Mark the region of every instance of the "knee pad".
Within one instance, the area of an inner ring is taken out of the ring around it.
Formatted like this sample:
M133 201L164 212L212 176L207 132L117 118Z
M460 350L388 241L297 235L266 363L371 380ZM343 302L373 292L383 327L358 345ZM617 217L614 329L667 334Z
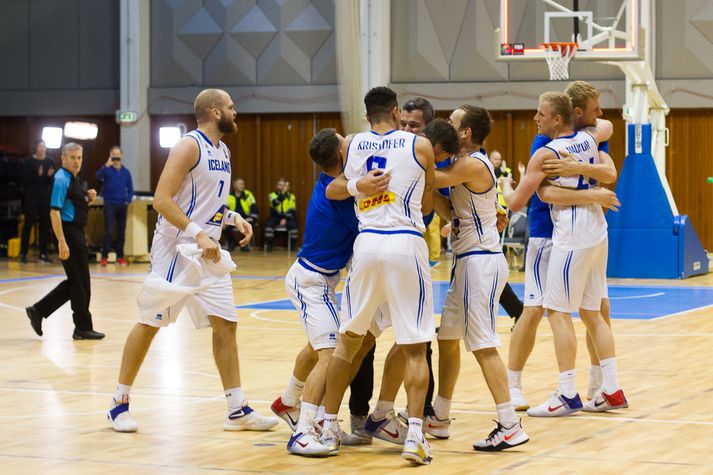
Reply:
M362 335L350 334L347 332L340 335L336 349L334 350L333 357L338 358L350 364L351 364L354 357L361 347L364 336Z

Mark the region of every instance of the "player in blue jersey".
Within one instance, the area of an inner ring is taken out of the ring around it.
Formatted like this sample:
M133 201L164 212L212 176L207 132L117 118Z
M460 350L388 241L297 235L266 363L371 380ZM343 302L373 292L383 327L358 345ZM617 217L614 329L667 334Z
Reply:
M333 129L323 129L312 138L309 154L322 171L316 183L307 209L306 224L303 246L285 279L285 286L291 301L300 314L307 333L308 342L297 358L292 376L285 392L272 403L272 411L285 420L294 432L287 445L287 450L294 454L314 456L328 456L331 448L321 444L314 428L318 410L324 394L327 364L336 346L340 323L337 311L338 306L335 289L340 280L340 270L346 266L352 255L353 245L359 231L353 201L331 201L326 198L326 188L332 180L342 172L343 164L341 149L343 138ZM374 171L358 181L357 187L360 192L371 195L385 191L389 181L389 175L381 175ZM363 357L373 346L374 335L370 333L366 338L361 350L354 358L357 369ZM343 444L359 443L359 439L351 441L347 434L340 433ZM302 387L304 392L301 404L300 397Z
M542 303L552 242L553 227L549 206L535 193L531 198L528 212L530 235L526 256L525 307L521 320L514 328L509 349L508 376L511 395L516 410L527 410L529 406L522 393L522 372L534 345L537 328L544 314ZM597 118L602 115L599 90L584 81L575 81L564 91L573 101L572 125L575 130L594 125ZM544 191L548 201L559 204L598 203L606 207L617 206L616 194L604 188L575 191L548 186ZM600 164L587 164L583 174L589 179L594 179L602 183L612 183L616 178L616 170L608 153L608 142L602 142L599 147ZM587 333L587 346L592 364L587 395L589 400L601 385L601 370L589 333ZM546 166L552 173L566 175L580 172L578 164L572 164L570 160L555 160L550 161ZM552 139L545 135L539 134L534 138L529 156L533 156L538 149L548 144ZM602 316L609 325L609 301L606 293L601 303ZM521 179L524 175L524 166L520 169Z

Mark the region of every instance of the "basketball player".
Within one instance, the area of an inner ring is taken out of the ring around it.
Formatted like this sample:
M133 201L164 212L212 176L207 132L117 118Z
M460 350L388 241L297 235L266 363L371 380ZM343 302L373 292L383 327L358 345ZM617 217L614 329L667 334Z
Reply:
M575 364L576 350L576 339L570 313L579 308L581 319L590 333L602 368L602 386L591 401L591 410L599 411L628 407L626 399L618 384L614 343L611 330L599 312L606 282L607 227L601 206L592 204L570 206L554 205L550 208L553 224L552 246L543 301L554 336L555 347L560 374L558 388L548 401L528 410L528 415L542 417L567 415L580 410L583 406L576 388ZM556 91L542 94L535 119L538 125L538 132L554 139L548 145L539 149L530 160L525 176L516 190L505 194L505 199L512 210L520 210L545 178L544 164L546 159L557 159L568 153L579 162L594 164L599 162L598 144L609 139L612 132L612 123L598 119L595 126L573 133L571 124L572 102L568 95ZM549 179L550 184L571 189L588 189L591 183L582 176L562 176Z
M432 460L431 450L422 433L422 412L428 381L428 373L425 358L425 344L433 338L434 328L431 279L426 246L422 236L425 229L423 215L432 215L433 150L427 139L398 130L399 110L395 92L385 87L376 87L367 92L364 100L371 131L350 136L342 149L346 161L344 172L350 193L356 197L360 232L354 244L354 256L344 292L346 303L343 307L339 341L328 366L327 377L325 427L322 442L332 447L335 455L339 449L337 414L349 377L349 369L378 308L388 303L396 342L402 346L406 356L405 385L408 397L409 425L401 457L417 464L429 464ZM391 176L387 192L374 196L363 196L355 188L356 181L373 169L380 169Z
M224 212L231 181L230 152L220 137L237 132L235 121L237 115L232 99L224 90L207 89L200 92L195 99L194 108L198 128L185 135L171 150L155 192L154 206L160 215L151 250L151 273L165 275L167 283L187 269L188 259L177 252L177 244L194 243L202 250L203 259L218 262L221 258L218 241L224 219L237 227L244 236L241 247L249 243L252 233L251 227L238 213ZM241 387L236 337L236 317L231 279L228 273L210 287L190 296L187 304L197 327L210 325L213 330L213 352L225 392L228 410L224 423L224 430L268 430L278 423L278 418L261 416L249 406L244 399ZM107 416L114 430L120 432L135 432L139 427L129 414L129 395L136 376L153 339L160 328L174 322L178 314L169 308L162 312L147 316L147 312L141 312L141 318L129 334L124 348L118 385Z
M511 395L516 410L527 410L529 405L522 395L522 370L534 346L536 331L544 312L542 301L547 278L547 269L552 243L552 222L548 205L541 200L539 194L545 195L547 203L569 205L597 203L605 207L618 204L615 193L603 188L584 190L570 190L565 188L548 186L531 198L529 212L530 238L526 255L525 306L521 323L514 327L509 349L508 376ZM599 146L600 164L582 164L571 159L550 159L545 165L549 175L556 176L582 175L602 183L612 183L616 178L616 169L608 153L608 142L602 142ZM573 101L572 126L576 130L595 125L596 119L602 115L598 90L585 81L575 81L564 91ZM601 385L601 369L588 332L587 345L592 363L587 394L589 400ZM533 141L531 155L552 139L539 133ZM609 302L605 285L601 308L602 316L609 326ZM503 186L512 192L510 180L504 180Z
M336 346L340 323L336 309L338 305L335 289L340 280L340 270L345 267L352 255L354 241L358 233L358 223L352 201L329 201L326 196L326 188L343 170L342 144L344 139L331 128L320 130L313 138L310 145L310 156L322 171L314 188L307 210L304 243L285 279L285 286L290 299L302 317L309 342L297 357L294 371L285 393L273 402L271 410L286 421L294 433L287 444L288 452L300 455L317 456L328 456L331 449L321 443L315 431L315 420L324 395L327 364ZM389 182L389 175L378 175L373 171L358 181L357 188L359 192L369 196L385 192ZM354 361L358 368L364 356L373 346L374 337L370 331ZM339 433L341 442L346 445L358 445L362 440L345 433ZM304 394L300 405L300 385L304 386Z
M462 153L450 166L436 171L436 187L450 187L450 208L453 233L452 244L455 256L454 272L444 305L438 337L439 351L439 377L438 394L434 403L435 419L446 434L450 423L450 405L460 367L460 355L459 340L463 340L468 351L473 353L480 366L495 402L498 416L497 428L485 439L477 441L472 445L476 451L497 451L520 445L530 441L513 410L508 390L506 370L496 349L500 344L496 329L497 304L509 274L507 262L502 253L497 225L497 185L493 167L481 146L491 131L491 117L486 109L465 104L453 111L449 119L458 134ZM439 213L448 213L447 209L439 207Z

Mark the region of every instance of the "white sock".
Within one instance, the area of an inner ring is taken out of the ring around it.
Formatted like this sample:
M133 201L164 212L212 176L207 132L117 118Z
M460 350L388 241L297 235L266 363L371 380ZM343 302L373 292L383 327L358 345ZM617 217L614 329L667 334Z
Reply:
M499 423L506 428L511 428L513 424L517 424L518 420L512 404L509 400L508 402L495 405L496 407Z
M617 362L615 357L601 360L600 363L602 374L602 390L608 394L611 394L617 391L619 387L617 371Z
M128 396L130 393L132 386L117 384L117 386L115 394L113 398L116 403L121 403L122 400L124 395Z
M439 394L435 400L433 407L437 418L441 420L449 419L450 412L451 406L451 400L444 399Z
M508 383L510 388L515 388L521 390L522 388L522 384L521 380L522 376L522 371L513 371L508 369L507 371L508 379Z
M408 431L409 433L413 433L422 434L422 426L423 422L422 419L417 418L413 417L409 417L408 420L408 427L409 427Z
M244 398L242 390L239 386L235 388L232 388L225 391L226 400L228 407L231 412L238 409L242 408L244 402Z
M385 418L387 412L394 408L394 401L388 401L378 400L375 408L372 414L374 420L381 420Z
M325 419L325 407L324 405L320 405L317 409L315 417L316 420L321 420Z
M331 430L335 432L339 431L338 430L337 414L326 414L325 412L324 419L324 431Z
M560 391L565 397L569 398L573 398L577 394L576 385L576 373L574 369L566 371L559 374L559 387Z
M299 380L293 375L291 375L286 388L281 397L282 401L286 406L293 407L297 405L301 398L304 388L304 382Z
M303 402L301 406L299 418L298 423L296 427L295 432L301 432L305 433L312 429L315 421L318 408L316 405L309 403Z
M600 386L602 382L602 370L600 365L592 365L589 370L589 374L590 382L594 386Z

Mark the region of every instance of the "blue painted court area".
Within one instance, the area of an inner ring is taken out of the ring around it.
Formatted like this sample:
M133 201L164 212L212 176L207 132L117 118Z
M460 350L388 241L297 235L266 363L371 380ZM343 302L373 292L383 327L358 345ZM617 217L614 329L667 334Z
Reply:
M709 287L638 286L619 285L609 285L609 295L611 303L611 318L619 319L649 320L713 305L713 288ZM281 299L238 306L239 309L283 310L292 310L293 307L288 299ZM433 283L434 293L434 311L440 314L448 287L448 282L441 281ZM522 299L525 284L515 282L512 286L516 294ZM507 315L501 306L499 315ZM341 305L341 293L337 295Z

